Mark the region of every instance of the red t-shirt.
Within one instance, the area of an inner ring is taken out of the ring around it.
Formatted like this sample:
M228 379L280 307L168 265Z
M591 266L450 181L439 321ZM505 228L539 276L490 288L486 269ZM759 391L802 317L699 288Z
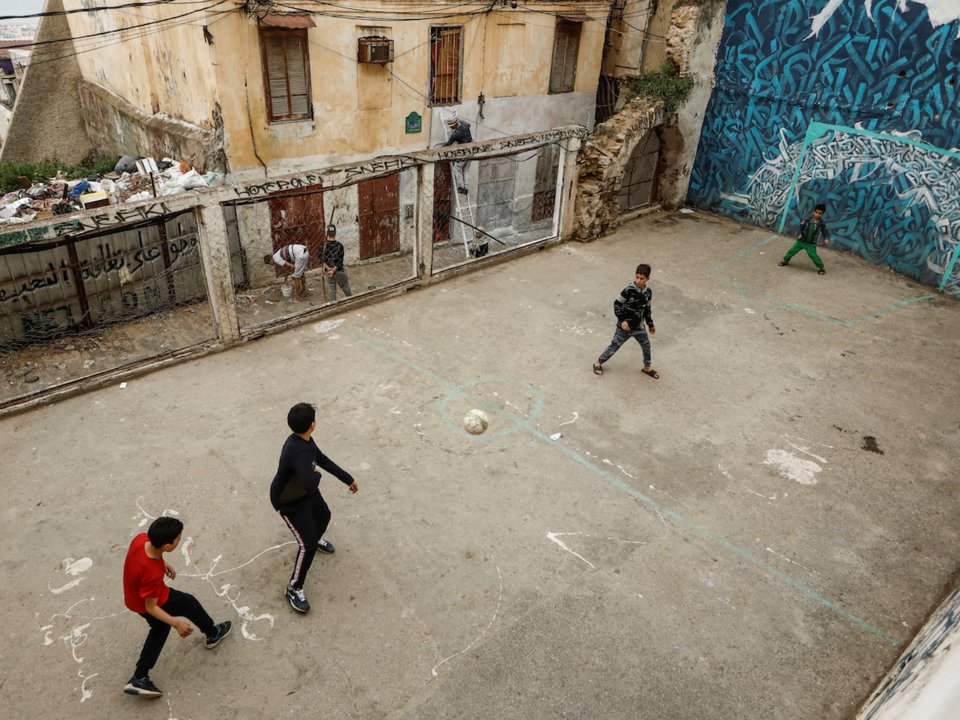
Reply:
M165 563L163 559L153 559L147 555L144 547L149 538L146 533L141 533L134 538L129 547L124 565L123 578L125 604L128 609L141 614L146 613L145 598L156 597L158 605L163 606L169 597L170 592L164 581Z

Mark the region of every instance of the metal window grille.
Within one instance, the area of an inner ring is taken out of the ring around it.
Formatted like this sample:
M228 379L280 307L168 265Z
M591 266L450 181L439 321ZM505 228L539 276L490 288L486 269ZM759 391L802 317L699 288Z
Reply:
M260 34L268 114L270 121L309 119L312 115L310 92L310 80L307 30L261 29Z
M430 27L430 34L430 101L433 106L460 102L461 92L462 27Z
M531 221L539 221L552 218L556 199L556 186L559 164L559 147L555 145L547 145L541 149L537 161L534 189L533 205L531 211Z
M555 93L572 92L574 88L581 27L581 23L557 19L555 42L549 85L549 93Z

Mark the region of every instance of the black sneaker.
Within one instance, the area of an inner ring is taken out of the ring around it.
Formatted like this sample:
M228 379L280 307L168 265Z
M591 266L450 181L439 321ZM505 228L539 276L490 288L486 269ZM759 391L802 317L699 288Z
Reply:
M326 554L333 554L335 550L334 546L330 542L323 538L318 541L317 548L318 550Z
M232 625L230 621L225 621L215 626L214 633L206 638L205 645L206 649L212 649L215 647L230 633Z
M291 587L287 587L285 595L293 609L299 612L304 613L308 612L310 608L309 602L306 599L302 589L296 589Z
M778 262L778 266L786 266L790 263L781 260L781 261Z
M132 677L124 688L123 692L130 695L137 695L145 697L156 698L162 696L162 691L153 684L149 677L140 678Z
M826 272L824 268L820 268L818 271L818 274L822 275L826 274Z

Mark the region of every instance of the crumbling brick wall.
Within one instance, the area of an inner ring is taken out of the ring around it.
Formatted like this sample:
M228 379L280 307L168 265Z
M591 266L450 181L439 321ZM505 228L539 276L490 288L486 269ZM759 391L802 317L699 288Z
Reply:
M636 147L649 131L662 124L664 119L663 101L643 97L638 97L629 102L621 111L597 127L594 132L584 143L578 157L578 190L576 200L574 238L584 241L595 239L604 233L616 220L618 215L617 198L629 161Z
M8 133L0 153L0 162L36 162L51 158L75 165L94 150L85 130L78 89L81 73L78 61L69 44L39 45L34 50L21 82ZM35 42L40 43L70 37L70 31L64 14L46 16L41 20ZM50 0L45 9L50 12L63 12L62 0Z
M701 7L697 5L687 5L675 8L671 16L671 23L667 33L666 46L667 57L674 62L678 68L681 76L687 75L690 70L690 60L694 46L698 38L698 28L701 11Z

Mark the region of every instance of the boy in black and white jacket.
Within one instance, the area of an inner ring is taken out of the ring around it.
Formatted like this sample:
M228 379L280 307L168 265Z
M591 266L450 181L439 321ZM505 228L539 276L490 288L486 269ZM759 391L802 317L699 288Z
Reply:
M611 342L593 365L593 372L597 375L603 375L602 365L613 356L630 337L635 338L642 347L644 364L642 372L655 379L659 379L659 373L651 367L651 351L648 333L654 335L656 331L652 317L651 305L652 291L647 285L652 270L649 264L639 264L636 269L634 282L626 287L614 301L614 311L617 321L617 326Z

